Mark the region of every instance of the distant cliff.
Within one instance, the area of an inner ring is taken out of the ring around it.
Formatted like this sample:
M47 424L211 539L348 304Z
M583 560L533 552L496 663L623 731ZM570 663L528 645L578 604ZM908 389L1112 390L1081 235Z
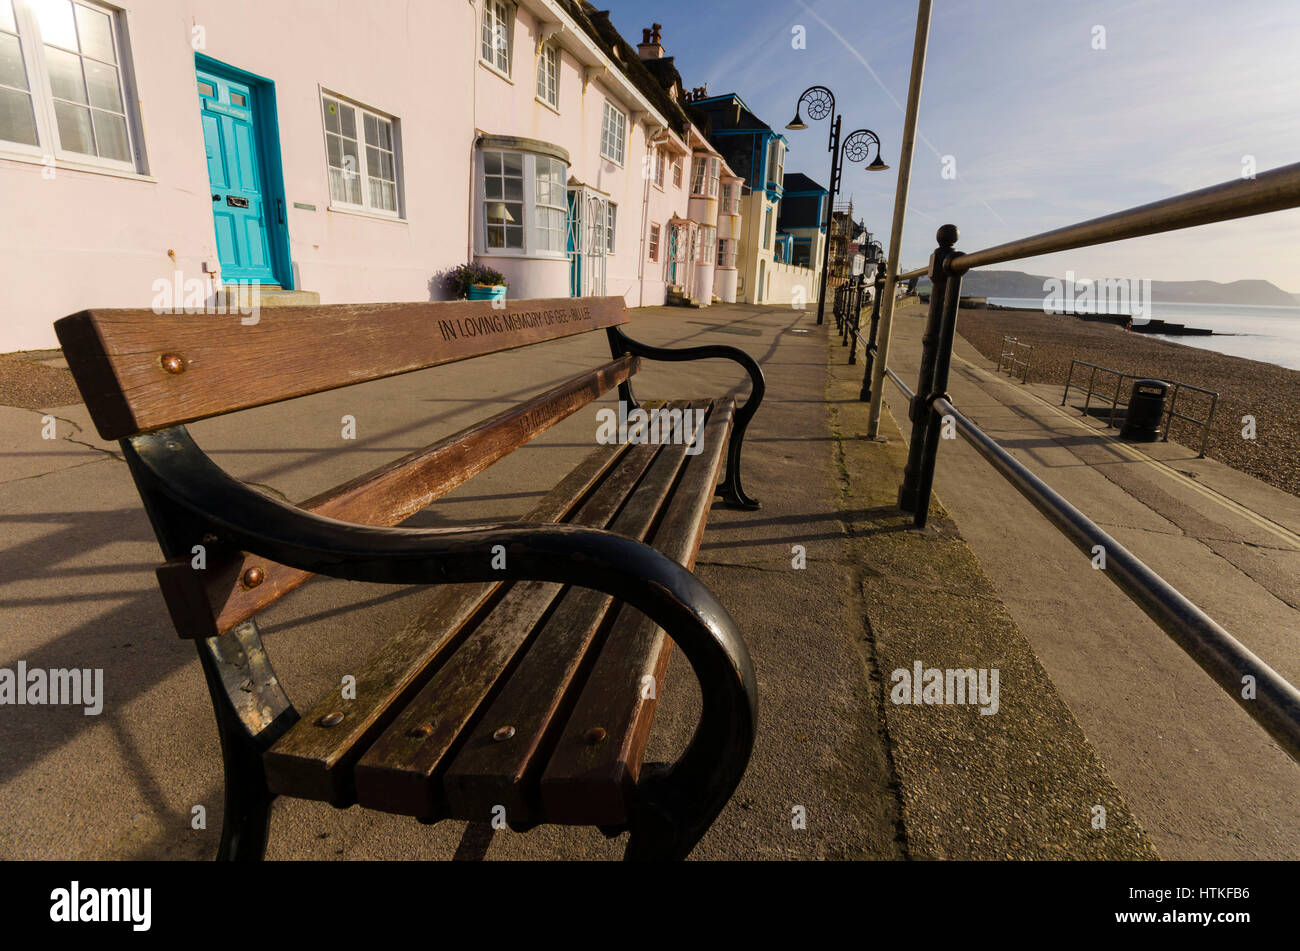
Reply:
M1242 280L1229 283L1209 281L1151 281L1152 301L1175 303L1211 303L1270 306L1300 306L1300 295L1289 294L1270 282L1262 280ZM962 280L962 296L998 298L1018 298L1041 299L1046 295L1045 281L1062 279L1008 270L981 270L968 273ZM922 279L921 287L928 287L929 279Z

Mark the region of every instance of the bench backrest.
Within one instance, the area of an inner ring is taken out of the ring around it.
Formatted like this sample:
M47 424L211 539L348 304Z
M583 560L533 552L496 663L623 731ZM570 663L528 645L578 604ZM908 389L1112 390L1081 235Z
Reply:
M55 328L68 363L101 438L127 440L151 431L372 380L625 324L629 322L623 297L521 300L499 304L463 301L266 308L248 325L241 315L158 314L148 310L105 309L83 311L56 321ZM476 424L301 503L303 510L367 525L390 526L400 523L543 431L630 379L640 361L625 354ZM201 574L191 569L188 540L167 537L166 526L154 521L167 562L156 572L172 617L181 636L202 637L223 633L255 615L312 577L309 573L245 553L228 552Z
M265 307L253 318L239 315L161 314L145 309L85 310L55 322L56 334L100 436L113 440L164 427L626 323L628 319L623 297L518 300L496 305L488 301L469 301Z

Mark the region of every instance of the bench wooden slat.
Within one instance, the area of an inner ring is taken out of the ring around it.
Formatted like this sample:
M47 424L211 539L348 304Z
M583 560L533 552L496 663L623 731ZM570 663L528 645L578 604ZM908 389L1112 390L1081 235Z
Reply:
M628 379L639 368L638 358L626 356L560 384L527 401L301 503L300 507L321 515L369 525L390 526L402 522L525 443ZM179 635L196 638L221 634L260 612L313 577L311 573L272 562L259 556L245 554L196 573L188 557L170 561L157 569L157 578ZM245 587L241 580L249 568L260 568L264 579L254 588Z
M431 780L459 736L565 586L553 583L527 582L514 585L479 626L464 641L360 758L354 771L357 801L367 808L428 818L444 816L442 796ZM654 445L633 445L619 465L573 519L573 523L605 528L653 461L659 447Z
M619 825L627 820L627 803L637 780L672 645L663 630L639 612L623 606L615 620L541 777L541 795L545 821L554 823ZM691 460L652 540L655 548L689 569L693 567L721 471L734 414L734 400L718 400L706 425L704 451ZM654 697L643 696L644 677L653 677ZM591 743L592 730L604 730L604 740Z
M545 764L546 737L563 723L563 705L591 645L597 638L614 599L598 591L577 588L566 591L556 609L530 643L512 675L468 735L442 778L449 814L454 818L487 821L494 806L503 805L511 822L527 826L538 814L536 780ZM665 445L652 466L610 528L621 535L640 540L648 535L687 457L685 444ZM515 731L508 740L496 740L493 733L506 725ZM688 408L706 413L708 400L692 402Z
M355 699L343 699L338 691L329 693L304 712L302 718L263 755L263 763L269 787L274 793L347 805L355 800L351 769L368 742L377 735L406 700L426 681L435 663L490 606L502 583L443 586L435 590L428 603L390 640L364 660L356 670L357 686ZM556 484L526 517L525 522L559 522L579 507L626 453L627 445L602 446ZM321 726L322 719L335 712L344 714L343 720L333 727Z
M626 323L628 319L623 297L534 299L507 303L464 301L334 305L261 309L254 324L244 325L241 315L158 314L146 309L85 310L58 320L54 328L99 434L103 439L116 439L159 428Z

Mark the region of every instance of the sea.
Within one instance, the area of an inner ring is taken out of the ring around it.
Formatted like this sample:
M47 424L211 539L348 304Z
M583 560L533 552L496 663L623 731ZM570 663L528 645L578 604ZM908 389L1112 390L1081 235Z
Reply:
M1166 303L1155 301L1150 303L1151 317L1195 327L1212 329L1211 336L1181 336L1154 334L1150 336L1181 344L1300 370L1300 307L1182 303ZM987 298L990 304L1027 309L1042 310L1043 299Z

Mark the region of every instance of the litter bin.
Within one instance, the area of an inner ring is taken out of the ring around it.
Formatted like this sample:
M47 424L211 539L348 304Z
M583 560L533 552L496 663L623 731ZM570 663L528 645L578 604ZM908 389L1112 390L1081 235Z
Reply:
M1160 424L1164 414L1167 395L1171 385L1163 381L1151 379L1140 379L1133 383L1129 404L1120 436L1125 439L1146 442L1158 440L1160 433Z

